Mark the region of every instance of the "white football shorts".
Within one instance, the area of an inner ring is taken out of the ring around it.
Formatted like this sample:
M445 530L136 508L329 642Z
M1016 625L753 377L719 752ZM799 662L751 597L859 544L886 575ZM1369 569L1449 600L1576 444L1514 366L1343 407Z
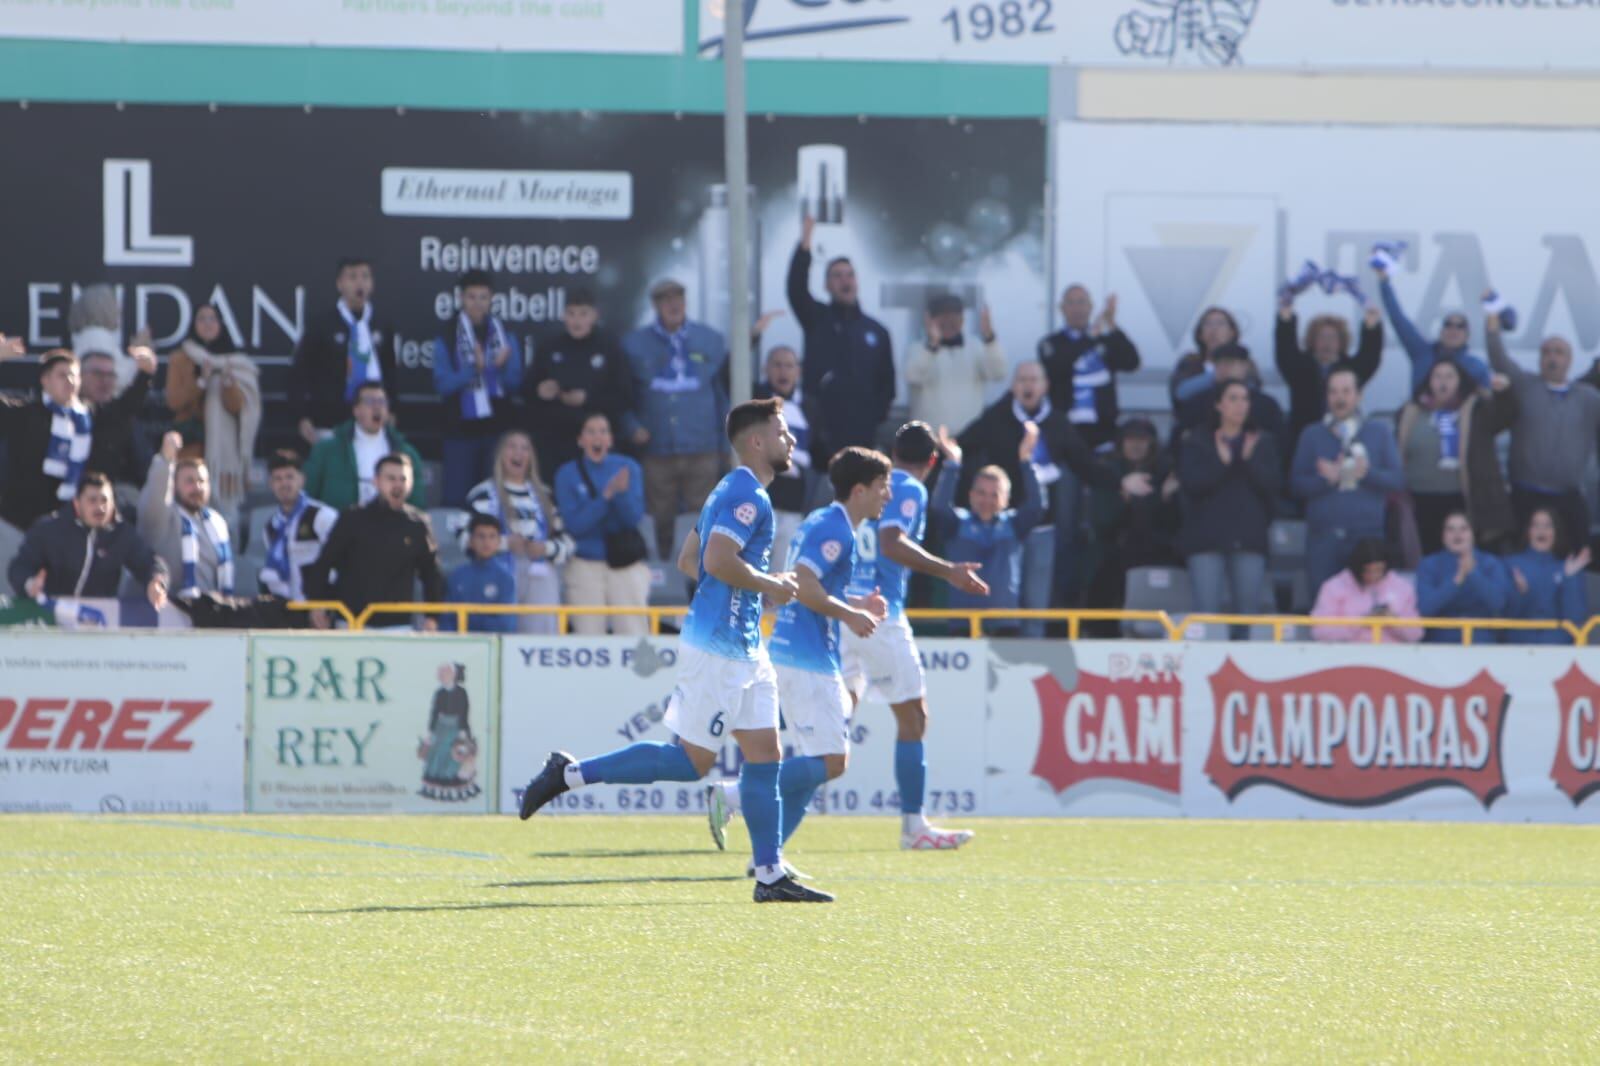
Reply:
M779 696L783 718L792 742L802 756L819 756L847 754L849 748L848 721L851 710L849 695L839 675L818 673L779 664L776 668Z
M763 648L758 659L751 661L729 659L680 643L676 682L662 721L674 734L689 743L715 752L731 739L734 730L778 729L778 680Z
M909 622L903 614L887 619L878 625L871 637L862 640L845 628L840 634L842 671L846 687L860 700L869 690L891 705L925 697L924 673Z

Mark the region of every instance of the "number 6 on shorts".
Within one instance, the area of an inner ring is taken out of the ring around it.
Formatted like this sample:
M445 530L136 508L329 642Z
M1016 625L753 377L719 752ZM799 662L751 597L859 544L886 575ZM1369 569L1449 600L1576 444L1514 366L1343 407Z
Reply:
M711 736L716 737L722 736L725 728L724 720L724 712L719 711L711 720L708 726L708 731Z

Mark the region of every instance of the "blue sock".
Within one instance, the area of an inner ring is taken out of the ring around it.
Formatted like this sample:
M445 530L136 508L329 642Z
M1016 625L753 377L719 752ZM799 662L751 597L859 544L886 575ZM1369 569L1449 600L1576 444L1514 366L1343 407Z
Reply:
M604 755L582 761L579 768L586 784L645 784L661 781L696 781L701 777L684 749L674 744L651 742L639 742Z
M800 756L786 759L782 762L778 782L783 801L782 814L782 839L786 844L804 817L811 800L817 790L827 779L825 759L814 756Z
M746 761L741 766L739 780L741 810L752 845L753 862L758 867L775 865L779 862L782 800L779 789L780 762L757 763Z
M898 788L902 814L918 814L922 812L925 788L926 768L923 741L897 741L895 748L894 770Z

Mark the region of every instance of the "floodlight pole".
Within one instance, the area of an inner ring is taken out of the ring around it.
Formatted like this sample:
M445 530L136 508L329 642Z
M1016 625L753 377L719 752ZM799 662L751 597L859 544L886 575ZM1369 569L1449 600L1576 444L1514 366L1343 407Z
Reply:
M746 88L744 52L744 22L745 0L725 0L725 31L722 49L725 79L725 181L728 195L729 223L730 316L729 323L730 399L736 404L752 398L752 375L749 270L749 193Z

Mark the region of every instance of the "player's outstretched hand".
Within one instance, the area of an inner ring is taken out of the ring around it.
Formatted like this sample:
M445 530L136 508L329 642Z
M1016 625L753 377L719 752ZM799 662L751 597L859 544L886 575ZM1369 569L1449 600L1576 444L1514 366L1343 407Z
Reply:
M983 564L975 562L952 563L953 568L946 582L954 589L973 595L988 596L991 588L976 574Z
M877 627L878 619L863 609L858 608L853 610L842 619L847 628L858 637L864 639L869 638Z
M765 594L767 598L775 605L781 607L794 600L798 592L798 583L794 574L788 572L772 573L769 587Z

